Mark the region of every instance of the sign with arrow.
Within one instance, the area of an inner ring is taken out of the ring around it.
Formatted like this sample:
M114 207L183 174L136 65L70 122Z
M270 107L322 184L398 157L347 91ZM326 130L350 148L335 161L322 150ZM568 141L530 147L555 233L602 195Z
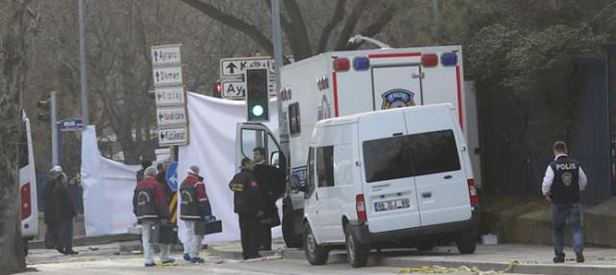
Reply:
M274 60L270 57L243 57L239 58L225 58L220 60L220 78L237 77L242 77L245 73L246 69L251 69L268 68L273 74L274 66Z
M163 87L155 88L155 94L156 106L182 105L186 104L185 103L185 95L183 86L172 86L168 87Z
M152 65L155 66L180 65L181 65L181 60L180 47L179 43L174 45L164 45L152 47L151 50Z
M182 74L182 70L181 66L175 66L173 67L162 67L153 69L153 82L155 87L175 85L182 85L183 81Z
M188 143L188 131L187 127L176 127L172 128L162 128L158 129L158 138L160 146L168 146L183 145Z
M173 106L171 107L163 107L157 108L156 113L157 120L158 126L179 125L183 124L185 125L187 121L186 116L186 111L184 106Z

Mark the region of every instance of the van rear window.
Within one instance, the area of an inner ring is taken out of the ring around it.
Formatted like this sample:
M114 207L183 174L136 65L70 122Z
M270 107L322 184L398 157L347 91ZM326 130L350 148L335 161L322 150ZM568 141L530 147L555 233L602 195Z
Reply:
M372 182L451 171L456 171L461 169L453 131L451 130L437 131L417 134L400 136L366 141L363 142L363 148L365 168L365 174L367 182Z

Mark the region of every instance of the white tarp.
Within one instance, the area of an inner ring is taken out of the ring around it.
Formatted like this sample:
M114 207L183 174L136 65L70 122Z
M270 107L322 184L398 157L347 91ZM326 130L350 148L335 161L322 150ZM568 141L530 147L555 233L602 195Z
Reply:
M128 226L133 225L136 221L134 214L132 212L132 201L133 191L135 187L135 176L140 166L127 165L106 159L101 156L97 146L96 133L94 126L89 126L82 132L82 160L81 171L83 190L84 213L86 236L95 236L119 234L127 233Z
M235 139L237 123L246 121L246 109L244 101L234 101L224 100L188 92L187 102L188 106L188 116L190 124L190 145L179 147L178 178L179 182L186 177L188 168L192 165L199 165L200 173L204 178L205 185L213 208L213 213L217 218L222 220L223 226L223 233L209 235L205 237L204 243L221 241L240 240L240 235L237 215L233 211L233 193L228 189L228 184L235 172L238 165L235 160ZM277 114L275 101L270 101L269 112L271 122L267 124L273 132L277 133ZM180 240L184 240L185 228L183 222L179 222ZM272 230L273 237L281 236L280 226Z
M240 240L238 217L233 211L233 194L228 188L228 183L236 171L235 154L235 136L237 123L246 121L246 110L244 101L231 101L208 97L193 93L188 93L187 106L190 129L190 145L179 147L178 178L180 182L186 177L186 170L192 165L199 165L213 209L213 214L223 222L223 233L205 236L205 243L221 241ZM127 233L127 228L136 222L132 209L132 197L135 185L135 175L139 167L126 165L103 158L97 148L95 128L90 126L83 132L82 147L82 166L81 171L83 180L86 235L91 236L109 235ZM277 129L276 101L270 101L270 121L267 125L276 133ZM178 221L180 240L184 240L185 229L183 221ZM281 236L280 226L273 229L273 237Z

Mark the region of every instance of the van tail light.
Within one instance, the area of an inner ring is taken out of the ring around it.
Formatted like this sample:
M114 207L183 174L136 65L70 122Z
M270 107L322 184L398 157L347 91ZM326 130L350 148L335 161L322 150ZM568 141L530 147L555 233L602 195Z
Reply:
M360 194L356 195L356 208L357 216L360 222L366 222L367 220L367 215L365 205L365 201L364 196L363 194Z
M476 185L474 179L468 179L467 181L468 185L470 200L470 202L471 206L475 207L479 205L479 197L477 193L477 190Z
M31 187L29 182L20 187L21 199L21 214L22 220L23 220L31 216L32 209L31 204Z

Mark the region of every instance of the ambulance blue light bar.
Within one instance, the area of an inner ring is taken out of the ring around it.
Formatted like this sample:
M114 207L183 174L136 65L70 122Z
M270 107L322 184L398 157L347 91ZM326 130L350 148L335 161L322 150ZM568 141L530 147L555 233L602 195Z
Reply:
M368 70L370 66L370 62L368 57L355 57L353 60L353 66L355 71L361 71Z
M457 53L453 52L445 52L447 53L442 53L441 58L441 62L443 66L454 66L458 64L458 57Z

